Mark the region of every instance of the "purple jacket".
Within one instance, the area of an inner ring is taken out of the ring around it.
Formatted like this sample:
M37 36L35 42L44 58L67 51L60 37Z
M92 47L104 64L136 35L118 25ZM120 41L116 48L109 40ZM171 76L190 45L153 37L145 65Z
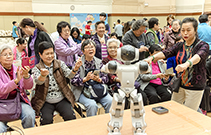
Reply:
M102 55L101 48L101 44L97 35L97 33L96 33L91 37L91 41L92 40L95 42L96 46L96 50L95 57L96 57L102 60ZM104 35L105 39L105 43L107 44L107 40L109 39L108 35L107 37L105 33Z
M14 70L13 74L14 78L13 80L11 80L8 74L1 64L0 65L0 99L8 99L6 98L10 95L8 94L19 86L17 85L16 85L14 81L16 75L17 67L13 65L13 70ZM31 89L33 86L33 80L31 76L30 78L26 79L22 78L20 82L19 83L20 92L20 96L22 99L26 99L30 105L31 105L29 100L25 91L25 89Z
M66 64L67 65L73 66L75 63L73 55L75 55L75 60L79 59L78 58L78 54L81 55L83 54L81 50L81 44L76 44L70 36L68 39L68 40L70 47L68 45L60 35L59 37L54 43L55 47L55 51L57 55L58 59L64 61Z

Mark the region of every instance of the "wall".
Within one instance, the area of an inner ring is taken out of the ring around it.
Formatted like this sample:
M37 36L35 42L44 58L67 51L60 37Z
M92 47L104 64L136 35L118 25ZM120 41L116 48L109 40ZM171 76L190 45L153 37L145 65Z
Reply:
M0 12L32 12L32 0L0 0Z
M99 13L103 11L107 13L111 13L112 11L112 0L33 0L32 4L33 10L33 12L38 13ZM74 10L71 10L71 6L73 7L74 5Z
M29 17L40 22L44 22L46 28L50 33L56 31L56 27L57 23L63 20L69 22L70 22L69 13L99 13L103 11L109 14L108 22L112 29L113 26L113 22L115 22L119 19L124 22L130 21L134 18L137 19L156 17L160 20L160 27L166 26L166 18L168 14L174 14L177 18L182 20L185 16L193 16L197 19L201 11L202 13L203 2L205 2L204 7L204 11L211 11L211 0L159 0L112 0L10 0L4 1L6 0L0 0L0 18L1 20L0 25L0 29L8 30L12 30L12 24L11 22L15 20L19 22L25 17ZM75 9L71 11L70 7L74 5Z
M34 20L35 20L39 22L44 22L44 27L47 29L48 33L51 33L56 31L56 27L59 22L61 21L65 21L70 23L70 17L68 16L34 16Z

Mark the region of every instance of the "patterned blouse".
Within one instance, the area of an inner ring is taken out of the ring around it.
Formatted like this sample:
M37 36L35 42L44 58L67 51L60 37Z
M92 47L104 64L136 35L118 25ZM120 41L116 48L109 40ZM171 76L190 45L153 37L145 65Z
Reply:
M206 60L209 54L209 45L206 43L197 38L196 38L193 44L189 47L188 48L185 44L185 42L180 42L176 44L172 47L165 50L163 52L166 58L173 57L171 56L176 56L176 63L178 64L176 65L185 63L186 61L190 59L196 54L198 54L199 55L201 59L199 63L188 68L184 71L182 72L181 77L182 81L181 82L181 87L186 88L184 89L199 90L203 90L205 86L206 82L206 67L205 69Z
M47 70L48 68L49 72L49 84L48 93L46 98L46 102L51 103L57 103L61 101L64 97L64 96L57 83L53 75L53 62L50 67L49 67L45 65L44 65ZM40 75L41 74L39 69L35 66L32 70L33 75L36 83L37 85L41 85L46 81L42 81L38 80L38 78ZM61 61L61 68L64 74L64 76L70 79L72 78L71 70L69 69L63 61Z
M80 77L80 69L75 75L75 76L76 77L72 78L71 83L72 85L77 86L84 86L83 80L84 79ZM85 69L96 69L94 58L93 60L89 62L90 61L85 60L84 65ZM102 83L104 84L108 82L109 79L108 78L107 74L101 73L100 71L100 78L102 79ZM102 62L100 68L103 66Z

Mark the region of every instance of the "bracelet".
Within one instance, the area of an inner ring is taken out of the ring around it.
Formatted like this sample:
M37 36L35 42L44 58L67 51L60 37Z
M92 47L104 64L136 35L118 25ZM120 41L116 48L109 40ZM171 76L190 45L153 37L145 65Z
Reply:
M193 65L192 61L188 60L186 61L189 62L190 65L188 66L190 67L194 66Z
M40 76L44 78L48 75L44 76L43 76L41 73Z
M72 72L76 73L77 71L76 72L73 68L72 71Z
M28 77L22 77L25 79L29 79L31 77L30 73Z
M154 61L155 57L153 55L150 57L153 57L152 61Z

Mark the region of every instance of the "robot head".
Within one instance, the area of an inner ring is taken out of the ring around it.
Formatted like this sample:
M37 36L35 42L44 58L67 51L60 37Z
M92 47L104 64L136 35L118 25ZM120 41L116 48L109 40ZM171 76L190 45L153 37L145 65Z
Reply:
M124 45L124 46L118 49L117 54L117 59L121 61L122 61L127 64L127 63L131 63L138 60L139 58L139 50L134 47L131 45Z

